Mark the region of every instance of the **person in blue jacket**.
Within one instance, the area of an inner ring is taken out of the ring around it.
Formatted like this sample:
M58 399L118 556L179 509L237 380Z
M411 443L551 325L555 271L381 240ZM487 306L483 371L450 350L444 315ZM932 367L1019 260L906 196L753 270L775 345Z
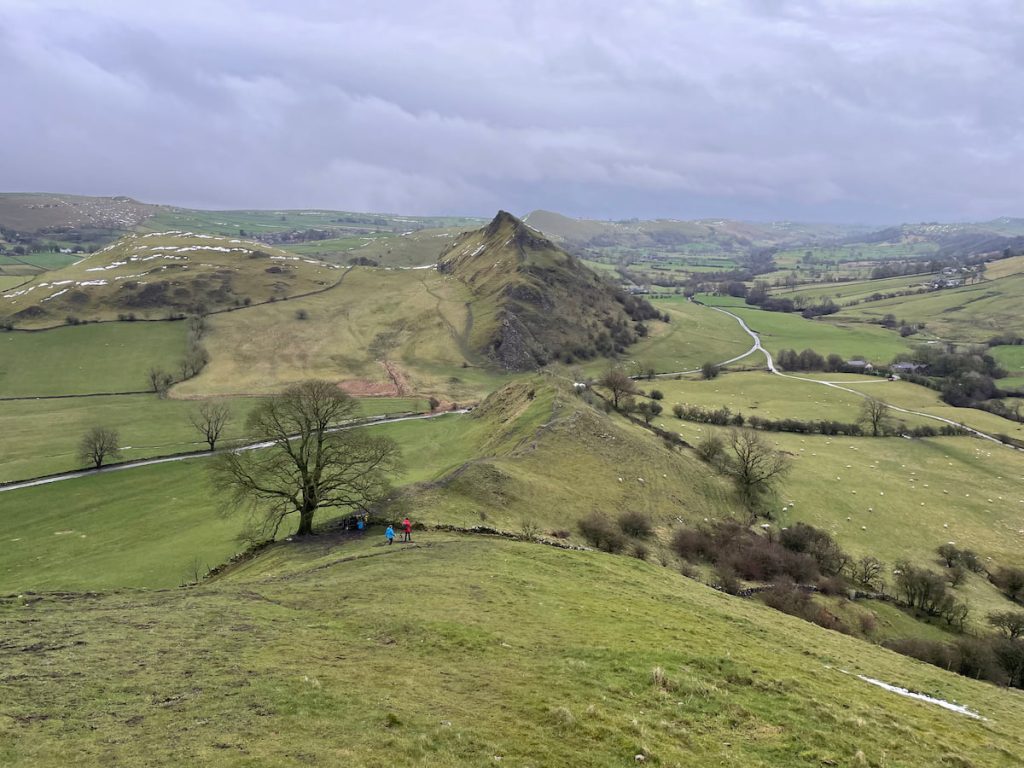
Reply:
M390 545L392 544L395 537L395 532L392 525L388 525L385 534L387 540L387 544Z

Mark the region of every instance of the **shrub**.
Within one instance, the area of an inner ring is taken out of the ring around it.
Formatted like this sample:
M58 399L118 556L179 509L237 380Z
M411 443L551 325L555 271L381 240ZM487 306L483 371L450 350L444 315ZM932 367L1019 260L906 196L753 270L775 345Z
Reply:
M638 542L634 544L632 555L636 558L642 560L646 560L649 554L649 548L642 542Z
M721 590L731 595L737 595L740 589L740 584L736 574L728 565L723 564L718 566L715 571L718 581L718 585Z
M655 389L650 392L649 396L651 399L659 401L663 399L664 397L663 393L659 390Z
M723 439L718 434L710 433L703 437L696 447L696 452L701 459L710 464L714 464L720 461L725 455L725 444Z
M1024 601L1024 570L1013 568L1000 568L995 574L990 575L990 580L1011 599L1019 602Z
M627 543L623 534L607 516L597 512L592 512L579 521L578 526L582 535L591 545L605 551L614 553L622 551Z
M691 562L700 561L710 561L715 550L714 544L709 534L704 531L686 528L680 528L674 532L670 545L672 550L683 559Z
M621 531L627 535L639 538L645 538L651 535L653 531L653 524L651 519L647 514L637 511L625 511L619 515L617 522Z

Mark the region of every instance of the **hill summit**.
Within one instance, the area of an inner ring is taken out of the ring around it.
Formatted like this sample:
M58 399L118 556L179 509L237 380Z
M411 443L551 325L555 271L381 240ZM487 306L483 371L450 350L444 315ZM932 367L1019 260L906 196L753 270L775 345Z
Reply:
M570 362L619 353L647 332L643 322L660 316L648 302L630 295L596 273L510 213L501 210L486 227L461 234L439 257L438 270L462 280L473 294L475 323L469 340L475 349L507 370L520 371L534 369L556 360Z

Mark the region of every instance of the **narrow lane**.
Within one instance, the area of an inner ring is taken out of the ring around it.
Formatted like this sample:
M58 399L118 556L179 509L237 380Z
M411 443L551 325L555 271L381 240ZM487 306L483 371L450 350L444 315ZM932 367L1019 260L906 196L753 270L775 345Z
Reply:
M201 451L192 453L127 462L98 469L79 470L0 486L0 493L45 485L68 480L155 465L209 457L214 455L215 451ZM389 418L385 416L370 417L359 421L331 428L327 431L333 432L370 426L408 421L432 419L454 414L457 415L467 413L468 409L427 414L418 414ZM238 451L258 450L271 447L273 442L257 442L237 447L231 450Z

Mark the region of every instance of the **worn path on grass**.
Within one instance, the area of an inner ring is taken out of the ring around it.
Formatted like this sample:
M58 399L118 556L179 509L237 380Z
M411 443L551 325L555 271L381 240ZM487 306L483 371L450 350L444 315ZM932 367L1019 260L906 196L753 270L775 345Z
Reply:
M213 456L217 452L208 450L135 461L93 469L85 469L26 481L22 481L0 486L0 493L44 485L99 474L126 470L160 464ZM368 417L328 429L333 432L387 423L394 423L415 420L433 419L453 414L457 415L468 413L468 408L459 410L424 414L412 414L398 417L378 416ZM272 440L244 445L233 449L235 452L268 448L275 444ZM297 434L289 439L297 439Z

